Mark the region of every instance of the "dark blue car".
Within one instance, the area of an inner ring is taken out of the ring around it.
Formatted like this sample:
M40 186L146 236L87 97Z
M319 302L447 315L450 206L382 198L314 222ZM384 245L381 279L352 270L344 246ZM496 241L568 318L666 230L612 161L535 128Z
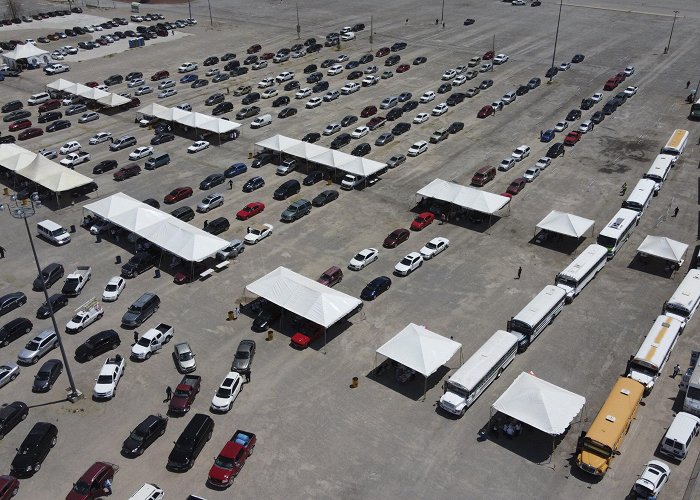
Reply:
M549 142L554 139L555 135L555 131L552 129L548 129L542 133L541 138L540 137L541 142Z
M190 83L195 81L198 80L198 76L195 74L190 73L184 76L180 79L180 83Z
M371 281L362 291L360 297L362 300L366 300L368 301L373 300L382 293L386 291L390 288L391 284L391 279L386 276L380 276Z
M225 170L224 174L226 178L231 178L244 173L247 172L247 166L243 163L235 163Z

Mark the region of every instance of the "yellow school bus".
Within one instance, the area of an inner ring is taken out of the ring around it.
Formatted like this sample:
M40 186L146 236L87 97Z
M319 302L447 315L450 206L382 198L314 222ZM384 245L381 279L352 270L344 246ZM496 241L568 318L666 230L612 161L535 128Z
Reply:
M635 416L644 392L644 386L637 381L626 377L620 377L617 381L598 414L587 432L582 434L577 448L576 463L579 468L588 473L598 476L602 476L607 472L614 455L619 454L619 450Z

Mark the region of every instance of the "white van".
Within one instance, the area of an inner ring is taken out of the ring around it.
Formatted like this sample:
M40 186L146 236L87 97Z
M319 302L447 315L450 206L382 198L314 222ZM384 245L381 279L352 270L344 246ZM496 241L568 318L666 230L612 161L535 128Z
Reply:
M271 118L272 118L270 114L266 114L259 116L252 121L250 126L252 129L256 129L261 128L267 125L271 124Z
M683 152L688 140L689 134L687 130L680 129L676 129L664 147L660 151L661 154L668 154L673 156L677 159Z
M681 330L681 323L674 318L664 315L659 315L655 321L638 351L627 364L627 376L639 382L645 386L645 396L651 392L677 341Z
M664 304L663 313L668 315L678 320L682 323L681 329L685 327L686 323L692 318L700 303L700 270L696 269L692 269L688 273L674 293L672 297Z
M71 237L67 230L58 224L48 219L37 223L37 231L38 235L57 245L62 245L71 241Z
M674 164L676 157L668 154L658 154L647 173L642 177L645 179L650 179L656 183L654 195L656 195L664 183L671 168Z
M48 92L41 92L43 93L39 93L31 95L28 100L28 105L38 105L46 102L50 100L51 98Z
M674 419L663 438L659 450L659 452L676 459L683 460L687 455L689 447L693 440L700 432L700 418L685 412L679 412Z
M621 207L639 212L639 218L643 215L645 209L649 206L651 199L656 194L656 185L655 181L645 178L639 180L626 200L622 203Z

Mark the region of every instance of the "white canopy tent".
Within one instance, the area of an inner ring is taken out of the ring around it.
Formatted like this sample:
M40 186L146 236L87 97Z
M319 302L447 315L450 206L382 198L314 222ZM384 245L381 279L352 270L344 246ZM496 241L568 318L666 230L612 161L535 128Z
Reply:
M41 49L31 43L26 43L24 44L19 44L12 50L2 54L2 58L10 65L15 65L18 59L27 59L28 62L34 64L48 63L48 58L46 55L48 51Z
M128 103L131 101L130 99L115 93L107 93L107 95L99 98L97 98L97 102L107 107L115 107L123 105Z
M205 130L213 133L220 134L228 133L240 128L241 124L239 123L205 114L183 110L179 108L169 108L156 103L152 103L138 110L137 113L146 116L153 116L162 120L173 122L185 126L194 128L198 130Z
M494 214L510 203L510 198L451 182L440 179L436 179L418 191L417 195L427 198L431 198L443 201L468 209L489 215L490 216Z
M375 351L376 353L391 359L423 375L425 379L424 392L424 397L427 390L427 378L437 371L439 367L447 363L459 349L461 359L461 344L431 331L422 326L411 323Z
M688 246L687 244L664 237L648 235L637 249L637 251L642 257L650 255L665 260L675 263L679 266L683 263Z
M526 372L522 372L511 385L492 405L492 409L507 415L553 436L563 434L586 403L585 398Z
M322 326L326 329L362 306L362 301L356 298L334 289L330 288L281 266L246 286L246 290L312 322Z
M267 139L265 139L256 143L256 146L278 152L281 152L285 149L295 145L303 142L303 141L296 139L291 138L284 136L278 134Z
M59 91L63 91L74 85L74 83L70 81L60 78L48 84L47 83L47 88Z
M84 206L84 209L123 228L128 230L149 241L161 248L183 259L193 262L199 262L211 256L228 245L227 241L193 226L120 192Z
M581 238L590 228L592 236L595 221L560 211L552 210L548 215L537 224L536 229L543 230L576 238Z
M132 100L118 94L87 86L79 83L74 83L60 78L46 85L48 89L55 90L79 96L96 102L106 107L114 107L123 105L128 103Z

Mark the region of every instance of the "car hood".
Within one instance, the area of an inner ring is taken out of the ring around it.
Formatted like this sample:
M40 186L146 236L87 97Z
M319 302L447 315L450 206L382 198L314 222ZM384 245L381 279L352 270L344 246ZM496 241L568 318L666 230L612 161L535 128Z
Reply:
M21 470L26 470L27 467L32 466L36 463L36 456L32 453L25 454L17 454L13 460L11 465L12 469Z
M366 287L362 290L361 294L361 298L372 298L376 297L377 293L377 289L375 288Z
M172 450L168 457L168 462L170 462L181 465L188 465L191 461L191 451L184 450L180 450L176 448Z
M171 400L169 404L169 407L175 409L183 409L187 407L188 402L188 398L184 396L181 396L173 395Z
M250 364L250 359L240 359L234 358L234 360L231 367L233 371L245 370L249 368Z
M44 319L49 317L50 315L48 305L43 305L38 308L37 313L37 317L40 319Z
M215 395L212 400L212 406L218 407L222 407L226 406L231 402L231 398L226 398L220 397Z
M229 481L232 473L232 469L223 468L217 465L213 465L209 472L209 478L219 481Z
M118 295L118 292L114 291L103 291L103 292L102 296L103 300L108 301L116 299Z
M122 449L128 453L132 453L142 445L142 443L133 439L129 437L123 442Z
M75 352L75 358L78 359L85 359L91 352L91 350L83 344L82 344L77 347L77 348Z
M96 383L94 387L94 392L97 393L108 393L112 392L114 388L114 384L112 383L108 384Z
M135 321L139 317L139 313L127 312L123 315L122 319L122 323L131 323Z
M144 355L150 351L150 347L144 347L137 343L137 344L133 345L131 350L132 354L136 356L140 356Z
M422 247L420 250L420 254L424 256L433 256L435 252L435 250L427 248L428 247Z
M51 380L39 380L35 379L33 385L34 388L39 389L44 389L49 387L50 381Z
M395 270L399 272L406 272L411 269L411 266L400 263L399 263L395 265Z
M30 359L35 356L38 352L31 350L29 350L25 348L20 351L18 355L18 358L25 359Z
M244 237L244 239L245 241L250 242L254 242L258 241L260 237L258 235L254 235L250 233Z

